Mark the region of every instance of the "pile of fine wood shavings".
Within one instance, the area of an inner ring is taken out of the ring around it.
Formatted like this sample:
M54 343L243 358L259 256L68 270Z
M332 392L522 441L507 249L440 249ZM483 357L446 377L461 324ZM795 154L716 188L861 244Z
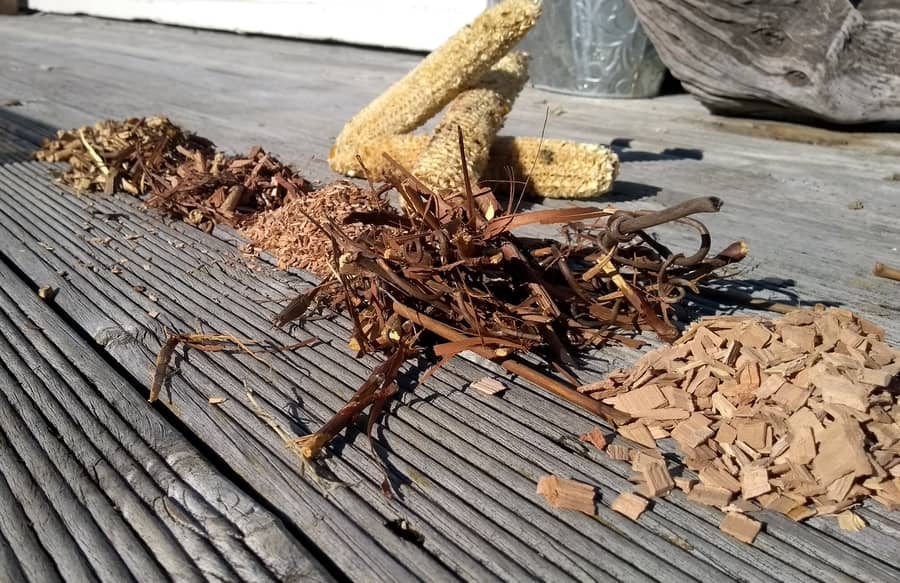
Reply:
M690 328L676 343L645 355L631 371L615 371L608 379L579 389L629 415L636 420L618 428L620 434L647 449L634 449L621 445L606 445L606 438L598 429L582 438L606 450L611 457L632 462L639 494L648 497L663 495L676 486L687 492L690 500L739 514L764 508L777 511L799 521L812 516L837 515L842 528L857 530L865 523L849 509L871 497L891 510L900 509L900 351L886 344L882 329L844 309L818 307L794 311L776 320L729 316L705 318ZM666 461L656 447L656 440L668 437L677 442L685 467L698 473L699 481L685 477L672 478ZM752 539L755 534L752 518L727 519L733 535Z
M341 225L352 213L377 213L386 209L387 203L381 196L371 190L361 188L348 181L337 181L300 197L296 197L273 211L261 213L242 227L239 231L256 246L274 254L281 270L291 267L309 270L322 278L332 276L333 244L326 231L319 228L311 221L326 223L332 220ZM370 238L375 226L360 223L350 223L343 227L344 235L354 240Z

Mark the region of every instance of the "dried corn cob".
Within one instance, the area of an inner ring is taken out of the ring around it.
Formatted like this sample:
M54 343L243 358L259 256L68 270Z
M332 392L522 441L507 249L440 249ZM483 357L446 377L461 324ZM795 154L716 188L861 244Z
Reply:
M528 57L523 53L510 53L498 62L476 85L457 96L450 104L444 116L439 122L429 143L413 168L413 174L432 188L452 190L460 190L464 185L460 162L460 152L458 128L462 131L469 177L474 183L479 180L488 162L491 146L515 99L527 80Z
M347 123L337 138L329 159L332 168L339 173L356 166L355 157L360 144L381 136L406 133L416 128L436 114L460 92L483 76L537 21L542 8L538 0L507 0L484 12L469 25L463 28L428 56L402 79L374 100Z
M615 153L603 146L550 139L541 140L537 138L500 136L496 138L490 152L490 158L483 179L505 181L509 179L505 167L511 167L515 178L520 181L528 179L527 192L532 195L553 198L581 199L595 197L609 191L619 170L619 160ZM384 180L388 171L388 166L382 154L387 153L406 168L413 168L431 139L426 135L404 134L384 137L361 146L359 153L372 180ZM361 176L361 169L358 164L347 173L352 176Z
M528 191L535 195L551 198L580 199L594 197L610 191L619 170L619 160L617 155L605 146L558 140L540 140L533 138L514 138L501 141L492 149L489 170L483 177L487 180L508 181L505 167L511 167L516 180L528 180Z

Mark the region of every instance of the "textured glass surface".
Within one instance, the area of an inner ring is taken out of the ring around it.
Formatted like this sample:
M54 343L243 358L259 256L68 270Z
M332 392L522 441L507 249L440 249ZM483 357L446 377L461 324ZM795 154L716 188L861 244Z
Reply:
M611 97L649 97L657 94L663 79L665 69L649 40L644 33L629 0L543 0L543 16L534 29L525 37L519 48L530 53L532 60L529 71L532 83L538 87L575 94Z

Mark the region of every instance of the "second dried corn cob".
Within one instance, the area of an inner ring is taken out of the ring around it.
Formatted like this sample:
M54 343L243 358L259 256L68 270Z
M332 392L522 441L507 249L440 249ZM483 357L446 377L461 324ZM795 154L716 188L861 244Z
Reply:
M550 139L498 136L491 148L488 164L483 179L505 182L509 179L505 168L510 167L517 182L528 180L526 192L533 195L550 198L581 199L599 196L610 190L619 170L618 156L605 146ZM388 154L406 168L413 168L430 141L427 135L404 134L383 137L361 146L359 152L371 180L383 180L390 169L382 154ZM362 176L362 169L357 165L347 173L352 176ZM498 190L503 186L495 185Z
M438 124L430 141L413 168L413 174L433 189L458 190L464 186L458 137L458 127L462 134L465 150L468 175L473 183L479 180L488 162L491 147L516 97L527 81L528 56L523 53L510 53L498 62L475 86L461 93L452 101L443 117Z
M457 32L443 45L430 54L402 79L374 100L347 123L337 138L329 158L332 169L342 173L356 166L355 157L360 144L381 136L406 133L416 128L436 114L461 91L484 75L535 23L540 15L542 5L536 0L507 0L484 12L469 25Z

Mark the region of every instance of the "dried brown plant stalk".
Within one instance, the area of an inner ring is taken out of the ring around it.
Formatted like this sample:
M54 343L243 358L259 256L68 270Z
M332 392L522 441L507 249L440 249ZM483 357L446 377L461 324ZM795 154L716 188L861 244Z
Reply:
M512 199L504 212L489 188L463 188L458 191L434 191L391 159L393 170L388 183L400 196L402 212L387 206L375 211L350 213L342 222L313 221L332 243L334 277L324 283L329 294L317 287L296 299L275 320L283 325L319 304L348 311L354 323L350 347L361 353L382 352L388 357L343 408L317 432L298 441L305 460L313 457L371 406L369 422L374 423L384 402L397 391L396 377L403 363L419 350L432 351L440 366L467 349L499 364L510 372L619 426L630 417L576 391L575 354L612 342L641 345L632 333L648 327L666 342L677 338L677 330L670 320L672 306L717 270L744 257L748 249L741 241L710 258L710 237L704 226L690 215L718 211L722 202L713 198L694 199L663 211L633 211L587 207L517 212ZM673 220L695 230L701 242L691 255L675 254L649 234L648 229ZM538 224L561 226L565 235L564 241L518 236L520 228ZM560 374L559 378L539 371L519 356L526 354L537 355ZM378 227L350 237L346 227L355 223ZM494 216L485 215L481 201L491 199Z
M314 344L318 341L314 339L299 342L291 345L274 348L260 348L253 350L250 346L259 346L259 341L244 339L228 334L216 334L190 333L180 334L168 333L158 353L152 377L148 402L155 402L158 398L168 373L169 364L173 355L179 344L204 352L215 352L236 351L246 353L267 366L269 365L257 355L261 353L277 351L293 350Z

